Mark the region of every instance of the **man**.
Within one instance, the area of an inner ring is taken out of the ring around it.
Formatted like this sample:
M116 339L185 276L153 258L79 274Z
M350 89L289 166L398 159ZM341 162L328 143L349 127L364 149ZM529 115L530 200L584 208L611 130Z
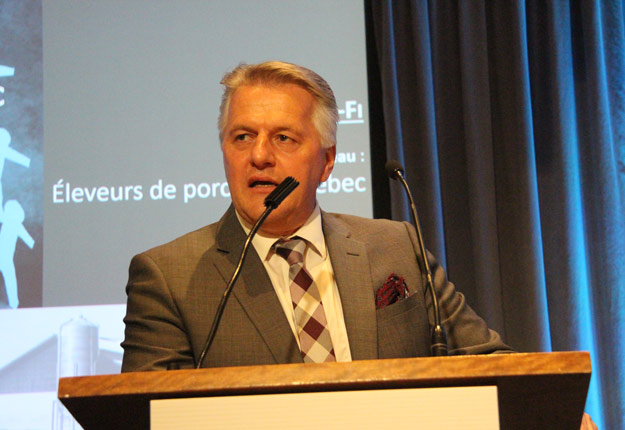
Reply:
M220 221L134 257L129 268L128 301L122 371L194 367L198 361L219 302L239 257L247 233L264 210L264 198L288 175L298 179L299 185L268 218L255 238L240 277L227 304L216 337L201 366L205 367L423 356L429 355L431 300L425 290L425 279L417 259L418 249L414 229L407 223L369 219L322 212L316 202L316 189L332 172L336 150L337 105L331 88L319 75L305 68L287 63L271 62L254 65L241 65L222 79L225 89L220 109L219 128L225 170L233 203ZM430 255L431 267L452 354L490 353L510 350L468 306L463 298L446 279L443 270ZM392 291L392 300L385 301L387 292Z

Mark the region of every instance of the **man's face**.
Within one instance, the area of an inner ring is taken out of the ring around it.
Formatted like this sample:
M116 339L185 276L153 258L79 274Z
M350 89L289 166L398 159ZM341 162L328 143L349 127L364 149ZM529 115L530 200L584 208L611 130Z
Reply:
M320 183L327 180L334 166L335 147L322 148L320 136L311 120L315 105L314 97L296 84L240 86L234 93L231 99L223 137L222 148L225 170L234 206L245 221L253 225L265 209L264 199L282 181L290 175L301 183L267 219L261 229L264 233L278 236L291 234L302 226L314 208L316 200L316 189Z

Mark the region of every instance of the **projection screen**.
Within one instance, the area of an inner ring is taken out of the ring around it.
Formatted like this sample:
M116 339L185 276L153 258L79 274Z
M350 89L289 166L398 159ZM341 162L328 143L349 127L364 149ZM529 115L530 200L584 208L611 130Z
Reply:
M318 199L323 210L372 216L364 8L361 0L282 1L106 0L10 0L0 3L0 265L1 278L0 299L0 428L66 428L72 420L54 398L59 376L117 373L121 366L126 274L131 256L219 219L230 203L216 127L222 74L242 62L251 63L274 59L297 63L319 72L334 88L340 112L336 166L330 180L318 189Z

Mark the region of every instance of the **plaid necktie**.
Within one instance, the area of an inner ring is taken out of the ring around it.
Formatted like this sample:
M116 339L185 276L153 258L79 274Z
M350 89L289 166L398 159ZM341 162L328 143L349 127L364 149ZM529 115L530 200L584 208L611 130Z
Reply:
M289 240L280 240L275 244L276 253L287 261L290 267L289 272L291 298L294 310L296 324L300 342L302 356L305 362L327 362L336 360L329 331L327 327L327 322L318 288L304 265L303 257L306 243L303 239L296 237Z

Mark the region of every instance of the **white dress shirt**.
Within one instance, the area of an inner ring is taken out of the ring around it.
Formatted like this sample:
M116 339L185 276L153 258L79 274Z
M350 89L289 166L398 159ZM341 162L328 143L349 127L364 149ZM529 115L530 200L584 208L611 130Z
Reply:
M297 236L306 240L307 244L304 257L305 266L318 287L326 316L327 323L337 361L351 361L351 355L340 297L322 229L321 213L318 204L302 227L285 239ZM263 263L275 290L299 346L299 337L297 333L293 306L290 291L289 266L286 260L275 253L272 245L282 237L268 236L258 232L251 242ZM251 228L237 213L239 221L247 235Z

